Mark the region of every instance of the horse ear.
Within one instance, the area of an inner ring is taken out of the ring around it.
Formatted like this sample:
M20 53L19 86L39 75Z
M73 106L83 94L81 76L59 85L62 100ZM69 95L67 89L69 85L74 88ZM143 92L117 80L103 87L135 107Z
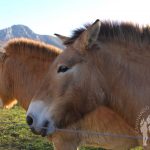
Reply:
M77 47L82 50L85 49L91 48L93 45L97 40L100 30L100 28L101 24L99 20L96 20L92 25L87 28L88 29L84 31L81 35L75 42L74 44L76 48Z
M64 43L70 38L56 33L54 35L56 36Z
M101 25L99 20L97 20L87 29L88 35L88 40L87 38L88 42L88 47L91 47L94 43L95 42L96 42L100 31L100 27Z

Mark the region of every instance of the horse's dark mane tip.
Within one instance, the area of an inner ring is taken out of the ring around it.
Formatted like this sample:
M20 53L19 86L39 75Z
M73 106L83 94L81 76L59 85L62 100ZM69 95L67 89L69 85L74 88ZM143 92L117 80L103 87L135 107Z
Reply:
M32 57L40 59L51 59L54 55L54 57L59 56L57 55L61 53L61 50L58 48L54 46L38 41L25 38L15 38L11 40L6 44L5 48L6 54L7 55L20 55L25 56Z
M103 41L107 41L114 40L126 42L131 43L131 42L137 44L137 43L140 44L144 43L146 44L150 44L150 28L149 26L143 27L145 26L140 27L138 24L134 24L126 22L119 23L117 22L103 21L102 23L101 21L101 26L99 36L99 40ZM84 27L74 30L72 36L63 44L69 45L67 44L72 44L86 29L91 25L89 24L85 24Z

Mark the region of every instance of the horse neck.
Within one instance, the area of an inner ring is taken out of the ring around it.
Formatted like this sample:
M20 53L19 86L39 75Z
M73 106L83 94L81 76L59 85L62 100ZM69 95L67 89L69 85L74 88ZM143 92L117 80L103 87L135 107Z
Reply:
M10 63L12 71L11 70L12 85L13 83L12 88L13 95L18 101L23 108L27 109L30 102L35 93L35 92L40 85L42 81L42 80L47 72L48 71L49 61L45 61L32 58L24 58L20 57L14 58L16 57L12 58L14 63L12 66Z
M150 73L150 69L146 68L145 65L148 64L149 60L145 60L144 57L140 56L139 55L135 53L134 55L130 54L127 53L132 50L129 46L128 48L128 52L127 52L127 48L122 45L114 43L107 43L101 46L103 47L97 51L96 57L100 58L98 59L94 59L99 61L95 62L99 65L99 72L103 75L105 83L104 89L106 96L107 94L108 103L107 103L109 107L118 113L134 126L135 125L135 121L138 116L140 112L146 105L150 105L149 100L150 96L148 88L148 83L150 86L150 78L149 80L148 76Z

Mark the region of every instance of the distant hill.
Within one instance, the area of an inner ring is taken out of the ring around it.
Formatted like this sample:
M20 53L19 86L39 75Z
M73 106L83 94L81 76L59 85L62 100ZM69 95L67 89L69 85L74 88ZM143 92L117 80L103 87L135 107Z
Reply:
M36 40L42 41L48 44L51 44L60 48L63 48L63 46L60 40L56 37L48 35L40 35L33 32L29 27L22 25L13 25L13 26L0 30L0 46L7 41L13 38L18 38L23 37Z

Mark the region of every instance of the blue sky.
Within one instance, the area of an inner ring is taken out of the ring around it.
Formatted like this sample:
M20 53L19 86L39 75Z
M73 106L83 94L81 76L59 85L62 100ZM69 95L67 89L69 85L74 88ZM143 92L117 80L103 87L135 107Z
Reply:
M16 24L22 24L26 25L31 28L35 32L41 34L46 34L51 35L55 33L66 35L70 35L72 30L81 26L85 23L89 22L93 22L97 19L103 20L126 21L135 22L141 24L150 24L150 7L149 9L150 4L149 0L0 0L0 29Z

